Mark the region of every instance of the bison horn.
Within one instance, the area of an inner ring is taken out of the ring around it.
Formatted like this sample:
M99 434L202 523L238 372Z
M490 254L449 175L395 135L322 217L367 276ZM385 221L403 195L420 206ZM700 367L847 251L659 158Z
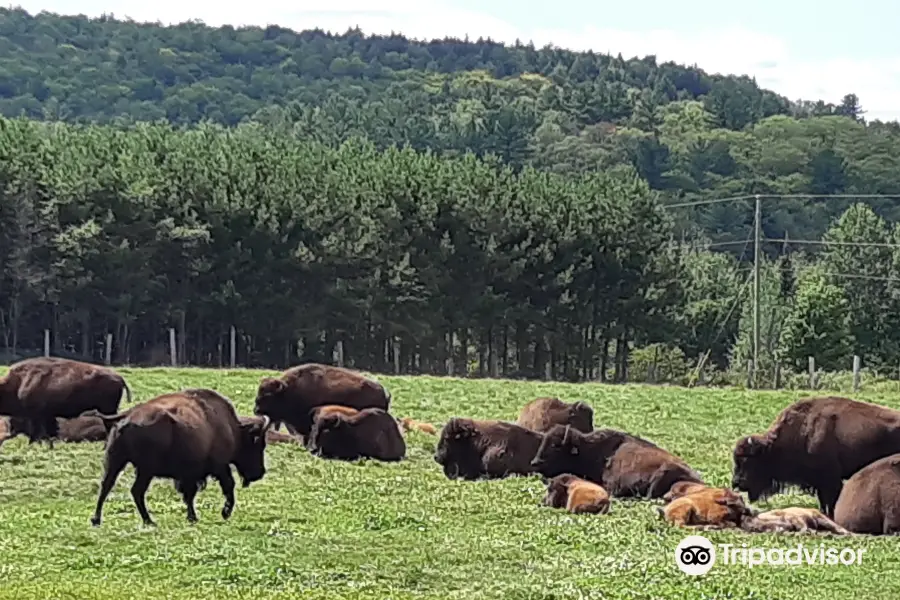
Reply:
M271 425L271 420L269 416L262 416L262 425L263 423L262 430L264 432L268 430L268 429Z

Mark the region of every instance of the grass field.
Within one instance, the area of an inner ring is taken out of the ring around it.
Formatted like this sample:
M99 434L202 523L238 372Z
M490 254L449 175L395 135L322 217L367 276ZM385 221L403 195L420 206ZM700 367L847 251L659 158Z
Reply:
M0 597L20 600L73 599L327 598L532 599L617 598L809 600L900 598L900 548L896 539L781 536L709 532L712 541L788 549L798 543L867 549L861 566L715 566L707 576L689 578L674 567L673 550L688 532L665 525L655 513L659 502L615 501L608 516L576 516L540 506L544 488L537 477L477 482L448 481L431 458L437 438L415 433L408 438L408 459L395 465L375 462L344 463L313 458L300 446L273 445L268 448L266 479L237 492L237 506L230 521L220 519L222 496L214 481L198 497L199 524L188 525L183 504L169 481L155 480L147 504L159 527L142 527L129 493L133 471L128 467L106 504L103 526L89 526L101 471L101 444L58 444L53 451L18 438L0 448ZM522 403L546 393L592 403L596 426L614 427L645 436L683 457L713 484L730 484L731 449L738 436L764 429L783 406L804 394L625 386L576 385L431 378L378 377L393 393L392 413L442 423L453 415L513 419ZM184 387L212 387L229 396L243 413L250 413L260 371L122 370L139 400ZM794 505L816 506L811 496L785 494L758 508ZM897 395L865 393L856 397L899 407Z

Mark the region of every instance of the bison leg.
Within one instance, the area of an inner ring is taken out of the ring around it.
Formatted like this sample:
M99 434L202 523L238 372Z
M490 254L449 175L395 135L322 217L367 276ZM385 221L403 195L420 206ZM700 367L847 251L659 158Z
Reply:
M94 515L91 520L93 526L100 526L102 519L102 509L107 497L115 483L119 475L126 465L126 461L113 457L107 457L105 465L104 474L99 493Z
M195 509L194 502L200 486L198 481L193 480L183 480L178 482L177 486L182 495L184 501L187 507L187 520L191 523L196 523L198 519Z
M839 479L837 483L832 482L828 485L820 487L816 490L821 512L831 519L834 517L834 508L841 491L842 483Z
M146 507L145 496L153 477L142 472L138 471L133 485L131 489L131 494L141 517L145 525L150 526L156 526L151 518Z
M215 475L220 485L223 494L225 498L225 502L221 512L222 518L226 521L231 515L235 505L235 495L234 497L235 482L229 466L226 466L221 473Z

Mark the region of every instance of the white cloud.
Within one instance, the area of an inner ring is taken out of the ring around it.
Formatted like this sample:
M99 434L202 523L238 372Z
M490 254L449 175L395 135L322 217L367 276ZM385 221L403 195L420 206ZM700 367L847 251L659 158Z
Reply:
M46 0L42 2L26 1L22 6L31 13L43 9L65 14L82 13L94 16L104 12L141 21L179 22L190 19L200 19L211 25L275 24L296 29L318 28L340 32L357 25L366 33L388 34L392 31L420 39L468 36L472 39L488 36L497 41L532 40L538 47L548 43L565 48L619 54L628 57L655 54L658 60L694 64L709 72L755 75L759 84L793 99L822 100L838 103L845 93L857 93L868 118L900 119L900 55L867 61L833 60L810 62L794 58L783 39L740 28L721 28L701 33L664 30L644 30L600 29L588 26L579 28L522 30L503 20L477 12L452 7L440 0L330 0L316 9L297 7L306 4L283 0L259 0L246 4L208 0L140 2L136 0Z

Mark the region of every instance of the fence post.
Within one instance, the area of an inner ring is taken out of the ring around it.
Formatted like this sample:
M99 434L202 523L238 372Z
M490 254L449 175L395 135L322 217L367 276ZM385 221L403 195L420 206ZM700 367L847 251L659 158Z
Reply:
M809 356L808 359L809 384L809 388L812 390L816 389L815 372L815 360L813 356Z
M452 377L454 373L454 363L455 341L455 333L451 332L446 335L447 350L448 349L446 361L446 371L448 376Z
M232 325L230 328L230 366L233 370L236 366L236 328Z
M861 357L857 355L854 355L853 360L853 388L854 392L859 391L860 385L860 379Z
M773 386L775 390L781 389L782 380L781 382L782 376L781 367L780 362L776 362L774 366L774 377Z
M44 354L45 358L50 356L50 329L44 329Z
M105 354L105 365L111 365L112 341L113 336L111 333L107 333L106 337Z
M337 355L337 363L339 367L344 367L344 346L342 340L338 340L336 345Z
M172 368L177 366L177 356L176 337L176 333L174 328L169 328L169 338L170 354L171 364Z
M754 385L754 380L753 382L754 376L754 364L752 359L748 359L747 366L747 388L753 389Z
M394 368L395 374L400 374L400 339L395 336L393 347L393 354Z

